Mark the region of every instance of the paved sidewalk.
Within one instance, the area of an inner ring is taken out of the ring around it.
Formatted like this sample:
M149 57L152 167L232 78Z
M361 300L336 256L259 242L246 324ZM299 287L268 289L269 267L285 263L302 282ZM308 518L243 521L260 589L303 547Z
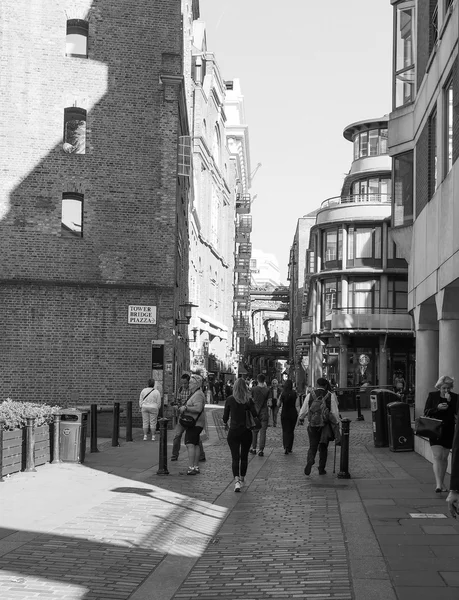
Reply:
M333 600L447 600L459 598L459 525L447 516L445 494L435 494L431 464L414 453L395 453L373 447L370 411L364 411L365 421L355 422L355 413L343 413L351 420L350 480L338 480L333 473L333 447L329 455L326 475L320 477L314 467L310 478L303 474L307 445L305 427L297 427L293 454L287 456L282 452L281 429L269 427L265 457L251 456L245 489L240 495L233 492L229 453L221 421L222 407L207 406L208 440L205 444L207 461L201 464L201 475L186 476L186 450L183 446L178 462L168 463L169 476L157 476L158 442L142 442L140 430L135 432L134 441L115 448L103 443L103 451L87 455L85 465L68 464L39 466L36 473L20 473L0 484L0 587L2 600L56 599L83 600L133 600L242 599L327 598ZM339 472L339 448L335 468ZM173 439L169 430L169 450Z

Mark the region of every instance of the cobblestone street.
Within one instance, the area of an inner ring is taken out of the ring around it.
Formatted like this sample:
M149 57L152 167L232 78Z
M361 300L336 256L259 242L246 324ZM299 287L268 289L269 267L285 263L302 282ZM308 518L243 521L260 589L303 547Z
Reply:
M441 538L417 519L415 523L409 521L409 512L445 513L445 500L430 494L431 466L413 453L396 454L372 446L371 414L367 411L364 422L351 422L349 480L339 480L333 472L333 449L331 445L326 476L318 476L315 466L310 477L303 475L307 445L305 427L297 427L293 455L283 454L280 427L268 429L268 441L264 457L251 456L245 488L241 494L234 494L230 469L230 457L221 420L221 406L207 411L209 440L206 444L207 459L197 477L186 477L186 452L183 447L178 462L169 464L170 476L156 476L157 444L138 441L88 455L86 465L43 466L34 473L13 476L2 487L0 534L0 582L3 600L27 600L37 598L80 600L148 600L300 598L328 598L338 600L390 600L410 598L408 585L415 580L392 557L404 547L404 531L411 532L409 554L440 559L443 551L459 552L458 527L446 517L438 531L450 534ZM441 582L438 599L458 598L451 574L446 580L436 573L432 581ZM36 514L25 492L32 492L40 513ZM335 468L339 471L339 448ZM415 598L427 598L422 591Z

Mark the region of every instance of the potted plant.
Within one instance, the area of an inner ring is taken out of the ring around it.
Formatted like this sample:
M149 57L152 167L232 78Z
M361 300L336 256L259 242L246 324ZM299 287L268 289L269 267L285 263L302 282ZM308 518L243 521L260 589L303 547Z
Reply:
M25 466L25 451L27 418L34 418L35 443L34 454L36 466L44 464L52 459L53 429L53 416L61 407L29 402L19 402L8 399L0 404L0 421L2 421L3 435L2 450L3 448L2 476L23 470Z

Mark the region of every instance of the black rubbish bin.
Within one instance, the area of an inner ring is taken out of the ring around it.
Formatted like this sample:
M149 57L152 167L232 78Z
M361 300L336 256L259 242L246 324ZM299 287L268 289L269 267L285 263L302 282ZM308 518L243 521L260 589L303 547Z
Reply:
M388 433L389 449L394 452L401 451L414 451L414 434L411 426L410 409L409 405L404 402L397 401L387 404L387 415Z
M387 405L392 402L395 402L399 400L398 395L389 390L383 389L373 389L370 396L370 401L372 417L373 434L374 444L375 447L387 447L389 444L388 439L387 416Z
M59 443L60 459L64 462L74 462L83 463L85 458L87 429L88 413L84 411L74 408L59 410L61 418L60 420Z

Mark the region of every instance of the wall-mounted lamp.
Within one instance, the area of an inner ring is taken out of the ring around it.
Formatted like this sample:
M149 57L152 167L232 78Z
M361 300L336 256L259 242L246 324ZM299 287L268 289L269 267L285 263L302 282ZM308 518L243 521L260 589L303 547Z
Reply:
M183 307L184 319L176 319L175 322L176 325L180 324L184 324L188 325L190 322L192 315L192 309L193 307L197 307L199 305L196 305L191 302L187 302L178 306Z

